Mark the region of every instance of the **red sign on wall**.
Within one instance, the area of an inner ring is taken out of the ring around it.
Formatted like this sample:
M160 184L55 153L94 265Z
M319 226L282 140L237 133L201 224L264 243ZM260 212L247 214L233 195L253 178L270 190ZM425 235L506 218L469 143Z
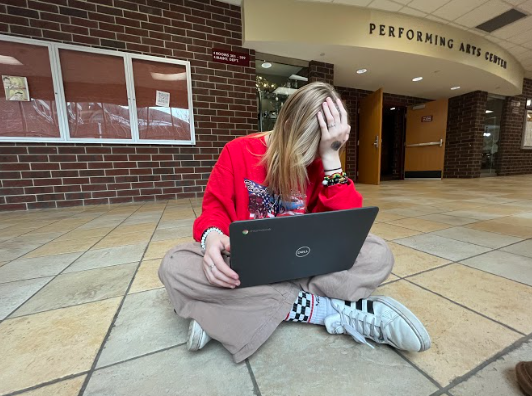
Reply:
M421 121L424 122L432 122L433 120L433 116L431 115L427 116L422 116L422 117Z
M249 67L249 54L243 53L239 53L226 50L217 49L213 48L212 53L213 61L223 63L234 65L243 66Z

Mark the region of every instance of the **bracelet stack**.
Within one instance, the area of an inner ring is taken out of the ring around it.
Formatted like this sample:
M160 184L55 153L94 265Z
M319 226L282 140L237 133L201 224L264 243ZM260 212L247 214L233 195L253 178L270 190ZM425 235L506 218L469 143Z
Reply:
M202 236L200 244L202 250L205 250L206 248L205 244L207 236L212 232L217 232L221 235L223 235L223 233L219 228L215 227L210 227L205 230Z
M327 176L325 176L323 182L321 183L325 186L330 186L338 184L344 184L348 183L348 180L346 172L343 172L339 173L335 173L331 175Z

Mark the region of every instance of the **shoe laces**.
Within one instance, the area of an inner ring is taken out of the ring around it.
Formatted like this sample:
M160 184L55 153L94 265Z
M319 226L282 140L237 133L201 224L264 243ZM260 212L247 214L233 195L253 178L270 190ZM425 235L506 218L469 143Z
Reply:
M367 337L378 343L386 343L388 340L386 335L382 327L382 321L378 319L375 315L362 311L354 309L344 308L343 309L336 305L336 308L340 317L340 321L336 325L335 330L337 334L343 333L343 330L352 336L356 342L362 343L374 348L371 344L366 341Z

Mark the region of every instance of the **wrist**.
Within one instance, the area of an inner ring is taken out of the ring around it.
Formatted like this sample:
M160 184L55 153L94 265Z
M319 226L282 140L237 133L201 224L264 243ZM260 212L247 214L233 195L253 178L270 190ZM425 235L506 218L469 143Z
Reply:
M214 238L218 238L221 235L223 235L222 231L219 228L215 227L211 227L207 229L206 229L202 236L200 243L202 249L205 250L207 246Z
M325 170L329 170L334 169L341 168L342 164L339 156L337 152L335 154L324 156L322 156L322 161L324 169Z

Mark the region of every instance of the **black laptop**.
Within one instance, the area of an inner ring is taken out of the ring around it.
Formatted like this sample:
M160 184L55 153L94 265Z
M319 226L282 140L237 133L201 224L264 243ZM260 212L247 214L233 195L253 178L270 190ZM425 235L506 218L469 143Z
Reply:
M256 286L350 269L354 263L375 220L378 213L377 206L356 209L265 219L233 222L230 226L231 252L231 268L238 273L242 287Z

